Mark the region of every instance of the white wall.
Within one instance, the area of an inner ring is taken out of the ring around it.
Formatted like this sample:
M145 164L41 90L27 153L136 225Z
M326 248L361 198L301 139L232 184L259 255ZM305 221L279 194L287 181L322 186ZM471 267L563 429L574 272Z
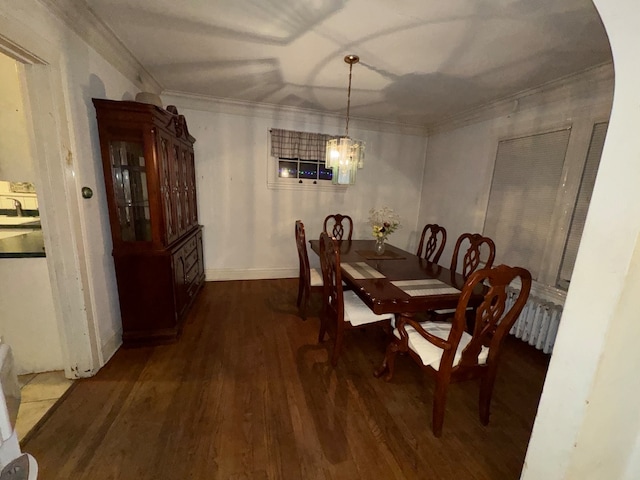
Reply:
M37 128L36 176L44 186L40 202L55 309L62 338L66 373L71 376L85 376L93 374L115 351L121 343L121 327L100 158L95 113L90 102L91 97L118 99L133 99L138 90L137 84L129 80L72 31L38 0L25 1L0 4L0 25L11 46L15 43L26 62L25 71L31 105L37 113L30 119ZM83 200L79 192L83 186L89 186L95 193L91 200ZM44 165L48 170L42 175Z
M448 239L442 258L446 264L451 257L456 239L463 232L482 232L484 223L498 142L504 139L545 132L560 128L572 127L565 163L565 175L578 179L564 184L578 186L594 122L607 121L609 116L613 86L611 66L607 65L517 98L493 105L475 113L474 117L463 122L442 124L430 134L419 217L419 224L438 223L447 229ZM567 229L570 216L552 218L553 230ZM565 192L570 212L577 192L575 188ZM540 275L551 285L555 284L556 272L544 272ZM562 252L562 244L556 250Z
M30 148L30 138L27 133L27 119L25 112L24 99L22 89L22 83L18 73L18 67L15 60L0 53L0 130L2 134L0 138L0 180L19 182L33 182L34 178L32 156Z
M640 378L638 371L640 352L638 348L640 299L640 246L638 241L640 229L640 136L637 129L640 124L640 65L638 59L640 4L635 0L595 0L611 43L615 68L615 94L609 127L598 174L556 345L547 376L526 459L522 478L526 480L578 479L582 480L619 479L630 480L640 478Z
M62 352L61 339L58 331L46 258L0 258L0 337L12 347L17 374L59 370L64 366ZM37 201L33 193L24 198L22 194L8 194L9 181L35 181L31 149L31 142L22 89L23 81L19 74L22 70L14 59L0 53L0 131L4 132L0 137L0 194L20 198L24 209L37 208ZM8 202L4 202L0 208L12 208Z
M121 343L122 327L113 258L110 228L95 109L91 98L103 98L115 100L133 100L138 89L94 50L78 39L78 44L72 57L66 57L66 87L69 112L74 126L72 137L77 190L85 186L90 187L95 195L90 199L83 199L80 195L76 196L81 221L85 255L91 292L90 296L102 352L105 361L112 355Z
M416 224L421 188L426 139L423 135L370 129L386 127L379 125L361 127L356 119L350 119L350 135L366 142L365 168L358 171L356 184L343 191L277 190L267 188L268 135L271 127L333 134L342 132L344 120L293 110L282 111L258 106L247 112L228 103L197 101L187 97L163 96L164 103L175 104L186 118L190 132L196 139L195 148L199 218L203 227L205 269L208 279L297 277L298 262L294 238L294 221L300 219L304 222L308 240L318 238L326 215L333 213L349 214L354 220L354 238L372 238L367 221L370 207L390 206L402 217L403 228L392 234L389 242L402 248L415 248ZM316 261L315 255L310 255L310 260Z
M49 278L46 258L0 258L0 305L2 305L2 314L0 318L0 337L12 348L17 375L22 374L58 370L64 368L61 343L54 312L53 298Z

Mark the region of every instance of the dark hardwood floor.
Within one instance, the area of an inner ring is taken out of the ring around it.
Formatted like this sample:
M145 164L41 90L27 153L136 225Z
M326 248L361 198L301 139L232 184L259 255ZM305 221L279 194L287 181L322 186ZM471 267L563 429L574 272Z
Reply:
M161 479L442 479L470 480L519 478L548 363L548 356L509 336L496 383L489 426L481 426L477 413L478 387L476 382L457 383L450 388L442 438L434 438L430 427L433 383L408 357L398 357L395 379L388 383L372 375L382 358L387 341L379 328L349 332L338 366L334 370L328 360L329 342L317 344L319 306L315 299L307 322L296 317L297 280L207 282L187 320L181 339L176 344L120 350L93 378L80 380L23 441L23 450L36 456L42 480Z

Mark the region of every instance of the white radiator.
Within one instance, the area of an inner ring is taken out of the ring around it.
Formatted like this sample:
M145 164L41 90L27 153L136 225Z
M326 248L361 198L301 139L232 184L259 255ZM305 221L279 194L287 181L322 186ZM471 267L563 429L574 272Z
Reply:
M563 308L563 305L543 298L536 295L530 295L519 317L511 329L509 333L548 354L552 352ZM509 288L508 308L512 305L519 292L514 288Z

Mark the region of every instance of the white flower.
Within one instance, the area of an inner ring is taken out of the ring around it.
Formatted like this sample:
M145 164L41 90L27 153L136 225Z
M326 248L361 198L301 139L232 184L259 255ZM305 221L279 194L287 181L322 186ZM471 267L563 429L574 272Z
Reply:
M372 235L377 238L385 239L398 228L400 228L400 217L390 208L386 206L380 209L371 209L369 212L369 223L372 228Z

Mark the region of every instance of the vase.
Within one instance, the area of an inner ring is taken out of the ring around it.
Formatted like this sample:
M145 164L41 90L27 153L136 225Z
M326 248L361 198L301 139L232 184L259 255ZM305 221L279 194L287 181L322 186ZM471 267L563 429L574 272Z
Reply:
M383 237L380 237L376 238L376 241L374 249L376 254L379 255L383 255L385 251L385 238Z

